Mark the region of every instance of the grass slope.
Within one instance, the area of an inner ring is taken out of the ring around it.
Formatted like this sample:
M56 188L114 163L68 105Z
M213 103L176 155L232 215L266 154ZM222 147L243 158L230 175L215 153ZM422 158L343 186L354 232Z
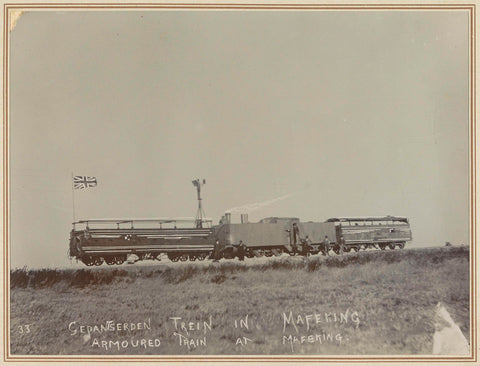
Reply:
M468 340L469 336L469 255L468 247L413 250L353 253L342 257L278 258L265 264L247 265L237 261L228 261L201 266L191 263L174 266L135 266L107 267L79 270L16 270L11 272L11 304L10 341L12 354L105 354L109 355L128 354L267 354L431 354L434 329L434 313L437 302L443 302ZM248 316L247 327L241 328L239 320ZM181 336L188 338L188 345L180 344ZM87 326L99 326L87 335ZM110 330L100 329L111 321ZM181 321L186 322L185 329L181 329ZM173 317L177 317L177 329Z

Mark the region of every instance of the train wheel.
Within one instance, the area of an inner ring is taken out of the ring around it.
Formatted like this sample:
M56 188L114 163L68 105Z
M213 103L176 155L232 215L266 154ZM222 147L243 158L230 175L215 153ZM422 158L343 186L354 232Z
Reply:
M266 250L265 252L265 256L268 257L272 257L274 254L272 250Z
M86 256L88 257L85 257L81 259L84 264L88 266L93 266L94 262L92 257L90 256Z
M283 250L281 249L273 249L273 254L276 256L281 256L283 252Z
M394 250L395 248L395 244L393 243L391 243L388 245L391 250Z
M203 261L206 257L207 255L204 253L200 254L197 256L197 257L199 261Z
M181 255L179 259L181 260L179 261L186 261L188 260L188 256L184 254L182 255Z
M197 257L194 255L190 255L189 258L190 261L195 261Z
M332 250L336 253L335 254L339 255L340 253L340 248L338 247L336 247Z
M343 250L345 252L350 252L352 248L350 247L344 247Z
M361 247L356 246L354 247L353 248L355 252L359 252L360 248Z
M246 255L247 258L254 258L255 256L253 252L249 250L247 250L245 255Z
M289 252L290 257L291 256L295 256L297 254L294 252Z
M99 266L103 264L103 258L101 257L95 257L94 260L94 264L97 266Z
M177 256L173 256L168 258L173 262L177 262L179 261L179 257Z
M398 245L399 249L403 249L405 245L405 243L401 242L403 243L399 243Z
M379 246L381 250L385 250L386 249L386 245L382 244L379 245Z
M115 258L113 257L107 257L106 256L105 261L108 265L114 265L115 263Z
M115 256L114 258L115 264L120 265L124 263L125 260L126 259L121 256Z

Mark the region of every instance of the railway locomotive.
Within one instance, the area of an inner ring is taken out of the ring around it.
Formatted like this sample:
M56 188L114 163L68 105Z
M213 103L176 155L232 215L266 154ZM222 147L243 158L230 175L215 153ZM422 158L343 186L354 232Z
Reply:
M231 213L226 213L217 225L212 225L212 220L202 218L200 191L198 184L199 213L195 219L145 219L85 220L74 222L70 233L69 256L81 261L88 266L106 264L111 265L123 263L132 256L137 260L159 260L165 253L172 262L198 260L243 257L279 256L286 253L292 256L321 254L327 255L332 251L337 254L374 248L382 250L399 248L403 249L406 243L413 239L408 219L403 217L388 216L382 217L349 217L331 218L323 222L303 222L294 217L273 217L265 218L256 223L248 222L247 214L241 214L241 223L231 223Z

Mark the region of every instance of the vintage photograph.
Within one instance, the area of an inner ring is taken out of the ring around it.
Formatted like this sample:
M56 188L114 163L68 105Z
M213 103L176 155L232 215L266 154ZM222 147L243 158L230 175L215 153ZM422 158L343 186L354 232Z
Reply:
M457 361L476 359L476 334L474 314L474 188L473 43L474 6L284 6L276 5L224 6L165 4L82 6L25 4L4 8L7 33L4 46L6 107L4 158L6 283L5 360L33 361L53 357L59 361L126 360L167 362L173 360L300 361L310 360L433 360L444 357Z

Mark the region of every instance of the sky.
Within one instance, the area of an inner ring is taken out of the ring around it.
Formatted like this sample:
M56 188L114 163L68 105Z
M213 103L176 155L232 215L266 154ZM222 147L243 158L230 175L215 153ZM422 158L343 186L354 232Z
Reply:
M380 11L366 10L254 11L162 10L140 11L30 11L23 14L10 35L9 132L10 248L12 268L69 266L67 252L75 199L75 219L108 218L195 217L197 204L193 178L207 179L202 191L205 214L217 223L223 213L231 210L235 221L244 210L254 222L269 216L294 216L306 221L323 221L331 217L395 215L409 217L414 238L411 247L469 243L469 137L468 12L458 10ZM97 177L98 187L72 191L71 174Z

